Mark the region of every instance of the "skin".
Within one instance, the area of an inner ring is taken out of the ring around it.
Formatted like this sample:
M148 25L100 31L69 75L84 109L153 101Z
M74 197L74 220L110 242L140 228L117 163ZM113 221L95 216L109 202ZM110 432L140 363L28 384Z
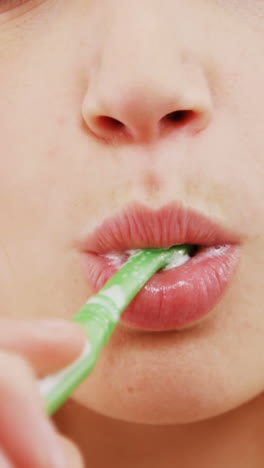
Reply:
M87 467L103 468L107 456L108 467L168 468L177 465L183 468L220 467L258 468L263 465L262 421L260 417L264 404L264 357L263 348L264 318L262 309L263 289L264 240L263 175L264 167L263 116L264 90L263 40L264 6L259 1L205 0L87 0L31 0L8 7L8 1L0 1L0 141L2 157L0 161L0 211L1 215L0 274L1 293L0 306L2 317L25 320L51 318L69 319L83 304L92 292L84 277L78 241L84 231L90 232L108 216L113 215L133 200L154 208L176 200L235 231L241 237L241 261L229 289L206 320L188 329L167 334L142 333L119 325L93 374L54 418L57 429L80 448ZM163 117L179 110L193 111L188 121L173 122ZM101 115L118 120L123 126L101 120ZM32 364L32 353L24 359Z

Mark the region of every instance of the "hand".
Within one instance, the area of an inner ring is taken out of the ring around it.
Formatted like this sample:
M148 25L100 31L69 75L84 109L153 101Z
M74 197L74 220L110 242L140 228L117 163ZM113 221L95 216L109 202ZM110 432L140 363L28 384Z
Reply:
M0 323L0 468L79 468L84 467L81 456L76 446L66 438L58 434L53 423L45 414L43 402L39 394L36 378L56 371L67 365L81 354L85 341L84 334L79 326L70 322L54 320L20 320L1 318Z

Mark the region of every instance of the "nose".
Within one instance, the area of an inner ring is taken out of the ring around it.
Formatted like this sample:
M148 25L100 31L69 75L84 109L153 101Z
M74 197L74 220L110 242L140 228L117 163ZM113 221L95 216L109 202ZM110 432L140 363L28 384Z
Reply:
M117 141L124 139L140 143L153 141L162 138L170 133L179 134L185 132L193 134L201 131L207 127L212 117L212 103L210 91L205 72L202 66L192 53L182 49L179 41L176 50L164 41L160 43L160 37L159 30L144 35L144 47L138 47L138 30L126 31L125 48L120 38L116 24L98 55L96 63L90 72L89 80L82 108L82 116L87 126L92 133L104 141ZM159 45L154 41L159 37Z

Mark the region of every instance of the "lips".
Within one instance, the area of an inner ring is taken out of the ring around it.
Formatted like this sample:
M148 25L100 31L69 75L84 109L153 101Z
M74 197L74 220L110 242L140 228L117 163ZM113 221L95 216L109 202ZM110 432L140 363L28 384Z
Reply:
M240 256L240 240L238 235L218 225L204 216L191 210L187 210L176 204L171 204L153 211L139 203L135 203L113 217L108 218L91 233L85 234L79 244L81 250L85 277L94 293L98 291L128 257L127 251L140 248L159 248L182 244L191 244L196 247L196 252L189 261L178 267L156 273L134 299L123 313L121 319L122 323L130 326L147 330L157 331L178 329L193 324L208 314L219 301L229 285L236 270Z

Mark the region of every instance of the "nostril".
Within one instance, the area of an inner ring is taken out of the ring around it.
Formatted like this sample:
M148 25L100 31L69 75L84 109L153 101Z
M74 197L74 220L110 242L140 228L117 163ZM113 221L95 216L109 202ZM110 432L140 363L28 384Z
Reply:
M122 122L114 118L107 116L100 116L96 118L96 121L97 125L105 130L112 131L112 130L121 129L125 126Z
M170 113L165 116L162 120L165 120L171 122L181 123L185 123L189 121L192 117L193 113L193 111L185 110L178 110L180 111L175 111Z
M112 141L116 141L120 139L133 137L147 141L164 132L164 134L188 126L191 128L198 128L198 120L199 112L192 109L179 109L179 110L168 113L159 120L155 120L155 114L149 120L141 118L142 122L138 123L138 116L133 126L133 121L131 127L131 129L122 119L121 121L109 115L100 114L95 115L91 115L89 125L91 130L105 141L111 140ZM199 131L201 125L199 123L199 127Z

